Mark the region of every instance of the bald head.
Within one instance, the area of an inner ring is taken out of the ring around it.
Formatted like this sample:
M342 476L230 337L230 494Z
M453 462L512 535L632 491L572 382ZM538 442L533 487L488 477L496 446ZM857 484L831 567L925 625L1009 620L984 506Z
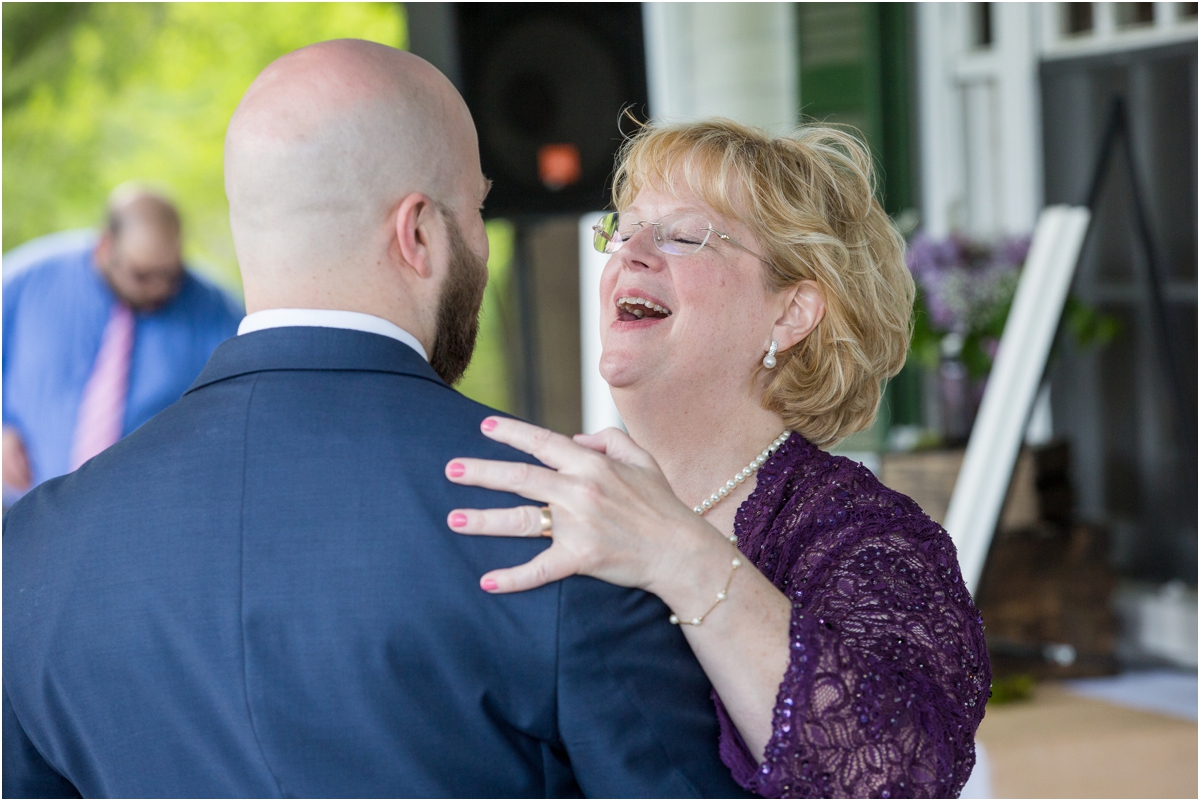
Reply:
M181 227L179 213L169 199L155 191L131 184L117 188L110 196L107 207L107 224L95 251L96 266L119 298L134 309L155 310L175 296L184 275L181 254Z
M377 262L394 228L392 216L403 197L418 191L451 208L480 187L477 142L469 112L452 84L427 62L403 51L358 39L318 43L281 57L266 68L251 85L230 122L225 143L225 174L235 246L245 281L269 273L272 281L311 280L314 272L338 272L343 280Z
M165 196L149 188L134 184L128 184L117 188L109 196L107 206L107 231L116 238L129 231L135 231L141 235L150 235L165 239L180 239L181 225L179 214L173 203Z

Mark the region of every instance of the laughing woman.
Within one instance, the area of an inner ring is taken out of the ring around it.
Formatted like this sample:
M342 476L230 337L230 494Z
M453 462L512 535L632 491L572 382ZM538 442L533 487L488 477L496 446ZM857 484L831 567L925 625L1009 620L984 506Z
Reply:
M852 136L815 125L779 138L726 120L672 126L648 126L624 146L616 174L614 207L596 226L597 248L611 255L601 281L603 355L600 366L629 433L611 429L570 439L518 421L492 417L482 423L486 434L536 456L546 468L462 458L447 465L451 481L511 491L546 504L507 510L455 510L449 525L463 534L554 537L552 545L528 564L493 571L480 579L483 589L497 593L521 591L577 573L655 593L668 605L712 683L722 730L721 755L739 783L763 796L946 797L958 794L974 765L974 739L991 681L980 619L964 586L950 538L912 500L883 486L861 465L821 450L872 424L885 380L898 372L907 351L913 294L900 239L874 197L870 156Z

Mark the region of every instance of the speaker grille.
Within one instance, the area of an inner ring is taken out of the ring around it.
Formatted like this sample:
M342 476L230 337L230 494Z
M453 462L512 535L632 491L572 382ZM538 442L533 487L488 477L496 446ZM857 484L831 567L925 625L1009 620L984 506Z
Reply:
M485 213L492 217L532 213L571 213L603 208L608 202L607 191L615 153L621 142L621 111L628 106L641 116L647 112L640 4L513 4L459 4L457 8L465 97L478 127L484 172L495 182Z

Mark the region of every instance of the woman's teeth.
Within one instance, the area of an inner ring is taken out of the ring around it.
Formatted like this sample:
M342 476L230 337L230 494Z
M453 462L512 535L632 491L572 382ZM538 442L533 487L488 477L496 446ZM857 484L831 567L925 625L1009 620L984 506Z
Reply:
M638 319L642 319L648 315L653 318L663 318L669 316L672 312L668 309L644 298L631 296L619 298L616 303L620 309L632 315Z

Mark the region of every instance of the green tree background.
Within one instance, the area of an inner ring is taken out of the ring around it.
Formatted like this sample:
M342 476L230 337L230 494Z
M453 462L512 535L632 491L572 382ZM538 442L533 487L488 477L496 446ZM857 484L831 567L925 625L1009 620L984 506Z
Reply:
M354 37L406 48L407 32L403 6L391 3L3 3L3 251L50 232L98 226L108 192L125 181L140 180L160 185L177 201L185 222L185 255L194 267L239 295L240 281L230 232L223 183L222 157L225 128L247 86L269 62L290 51L320 40ZM508 409L499 308L511 253L511 229L502 223L488 225L493 254L488 266L492 273L477 356L459 389L492 406Z

